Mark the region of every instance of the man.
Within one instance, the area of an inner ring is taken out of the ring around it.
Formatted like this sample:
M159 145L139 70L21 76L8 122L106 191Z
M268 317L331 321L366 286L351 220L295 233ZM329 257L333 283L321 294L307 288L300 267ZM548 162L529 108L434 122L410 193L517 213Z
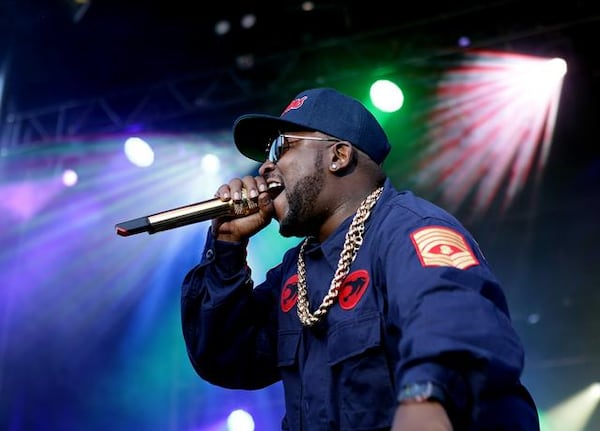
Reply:
M535 404L519 380L523 367L523 347L511 324L504 294L473 237L452 215L409 192L397 192L380 167L391 149L387 137L373 115L359 102L330 88L315 88L300 93L278 117L256 114L238 117L233 128L234 142L243 155L262 162L258 176L233 179L220 187L215 195L225 201L258 203L258 210L244 217L213 219L201 263L190 271L183 282L181 325L193 368L204 380L230 389L259 389L282 379L287 410L282 422L283 430L506 431L539 430ZM268 271L264 282L255 287L245 257L249 239L274 220L278 221L280 235L304 238L298 246L286 251L280 264Z

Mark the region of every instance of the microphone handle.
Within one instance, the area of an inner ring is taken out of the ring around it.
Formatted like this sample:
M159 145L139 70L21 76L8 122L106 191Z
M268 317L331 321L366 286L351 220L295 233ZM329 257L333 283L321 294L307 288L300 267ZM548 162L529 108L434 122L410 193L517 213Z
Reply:
M144 232L150 234L212 219L223 216L242 217L258 211L258 203L246 198L245 193L241 202L236 202L232 200L224 202L217 198L215 198L197 203L184 206L147 216L134 219L115 224L116 233L121 236L129 236Z

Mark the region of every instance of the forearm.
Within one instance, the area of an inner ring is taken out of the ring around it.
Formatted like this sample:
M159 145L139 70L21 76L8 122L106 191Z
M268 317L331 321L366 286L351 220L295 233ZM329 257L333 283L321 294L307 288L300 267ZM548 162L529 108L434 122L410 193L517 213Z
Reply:
M396 410L391 431L454 431L449 418L444 408L440 403L433 401L425 401L421 402L401 403Z

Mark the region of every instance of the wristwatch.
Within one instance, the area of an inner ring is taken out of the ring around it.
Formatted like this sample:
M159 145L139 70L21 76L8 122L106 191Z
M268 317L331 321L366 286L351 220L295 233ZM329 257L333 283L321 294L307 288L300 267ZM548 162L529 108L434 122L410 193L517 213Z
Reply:
M418 383L413 383L403 386L399 394L398 399L399 403L421 402L428 401L436 401L445 406L446 397L443 389L438 385L432 382L420 382Z

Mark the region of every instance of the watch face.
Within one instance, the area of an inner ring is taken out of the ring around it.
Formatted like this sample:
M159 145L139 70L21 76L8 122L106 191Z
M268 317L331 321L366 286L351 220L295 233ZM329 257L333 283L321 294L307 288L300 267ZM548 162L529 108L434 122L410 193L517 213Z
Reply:
M443 390L433 383L431 382L425 382L423 383L415 383L404 386L400 393L398 400L400 402L421 402L429 400L435 400L443 404L444 399Z

